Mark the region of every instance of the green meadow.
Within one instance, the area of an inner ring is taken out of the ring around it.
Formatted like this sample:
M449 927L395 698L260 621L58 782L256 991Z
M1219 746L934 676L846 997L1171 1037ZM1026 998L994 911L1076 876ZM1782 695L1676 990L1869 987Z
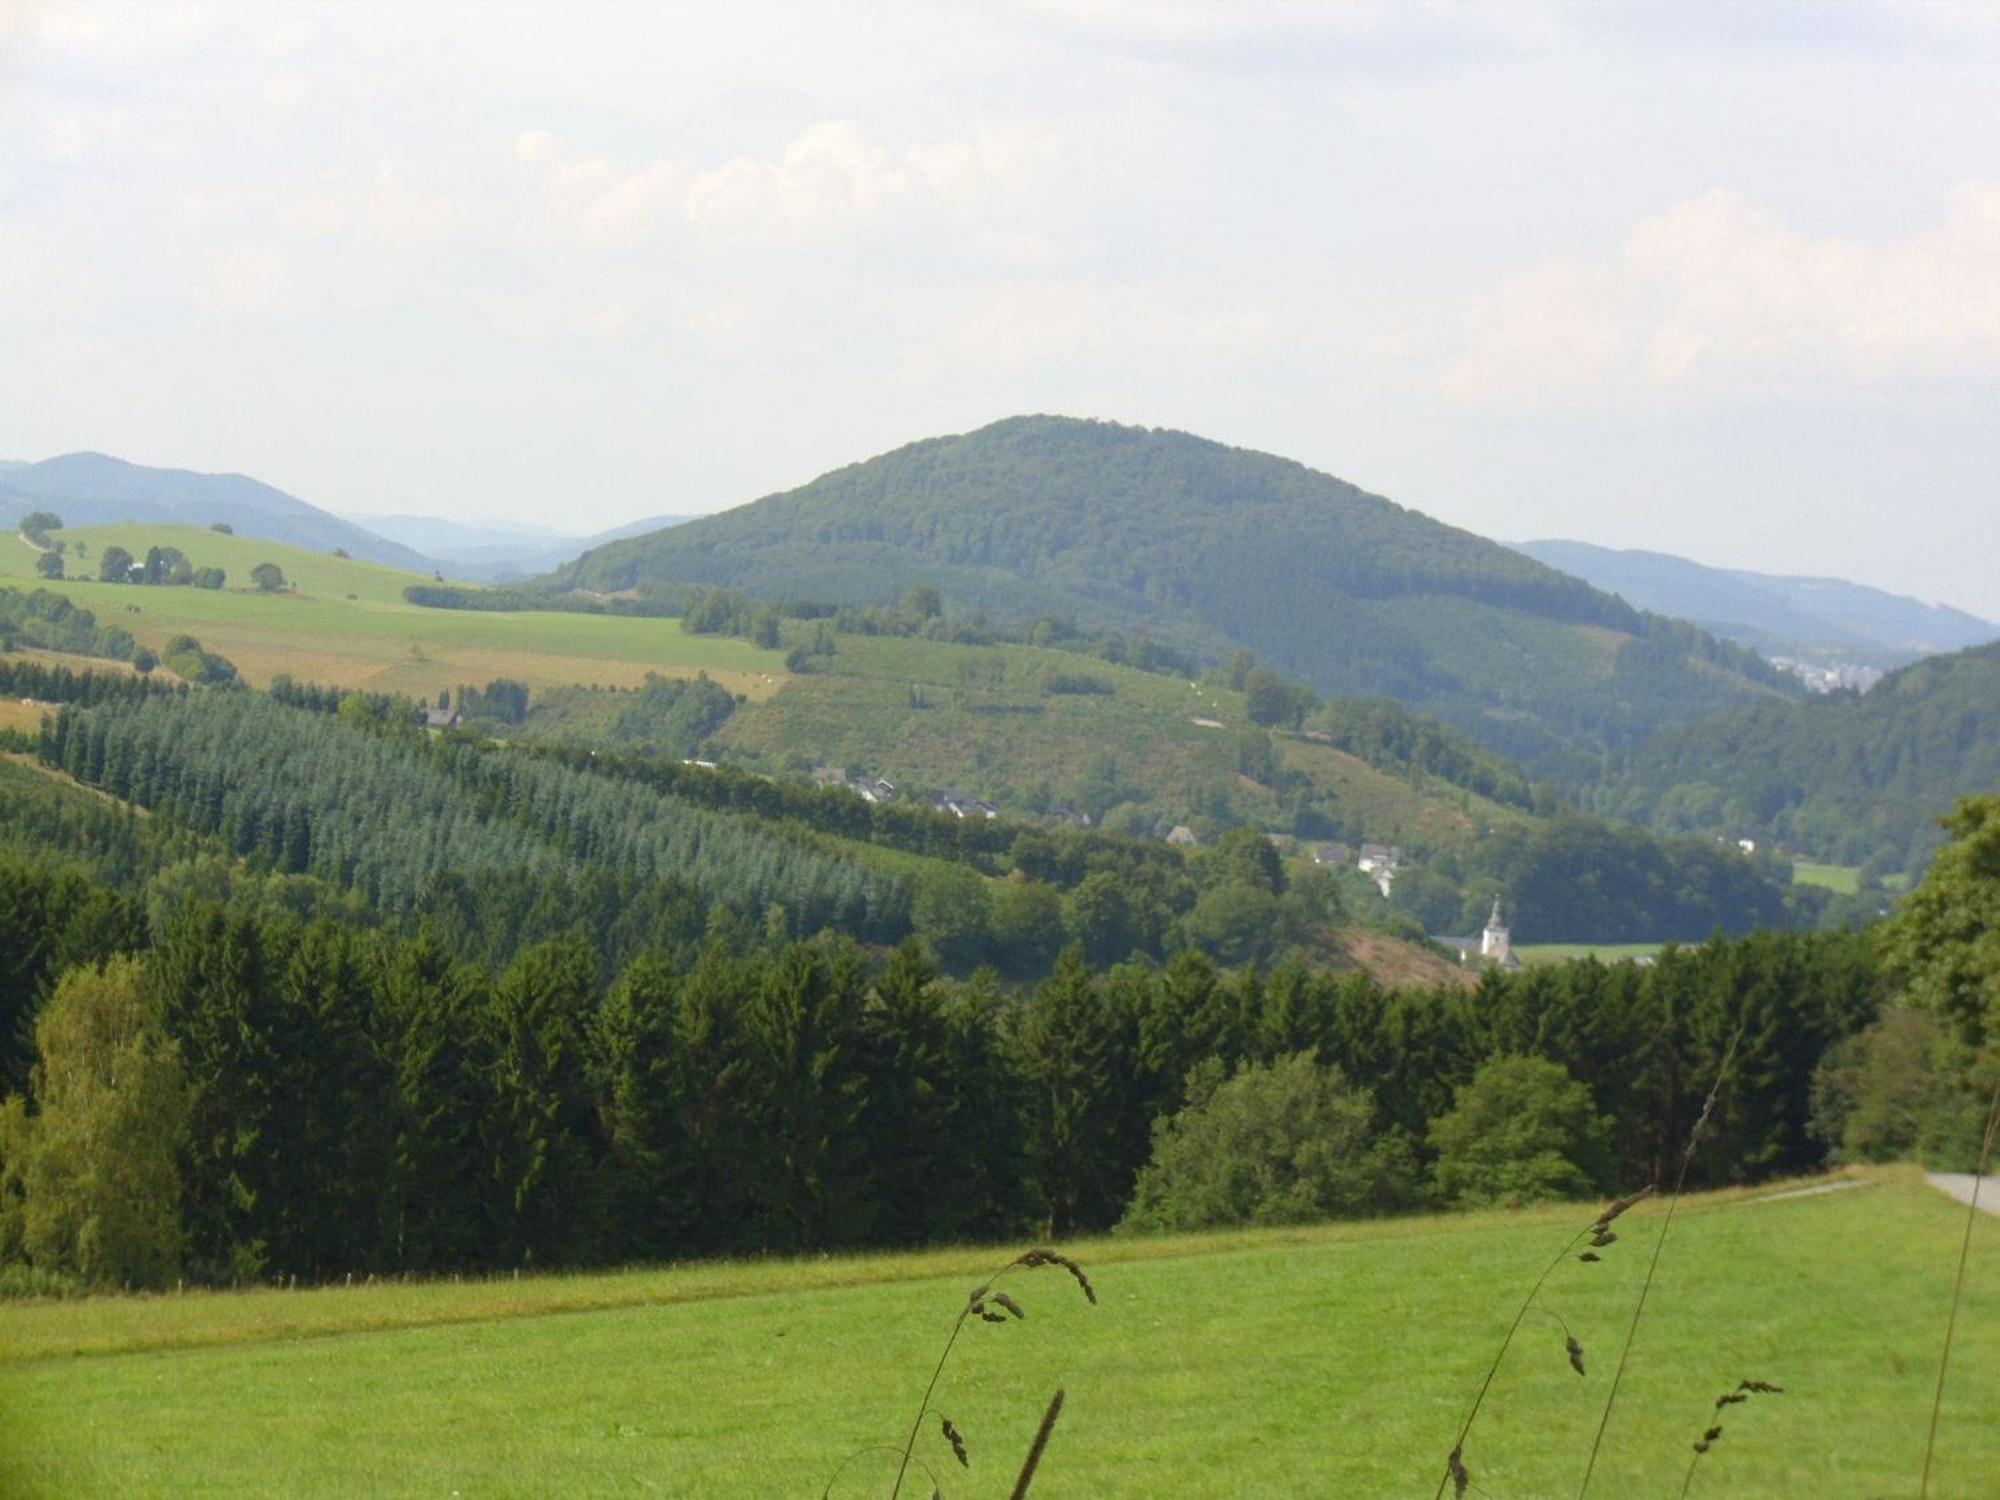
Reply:
M1570 944L1560 943L1517 945L1513 947L1514 954L1526 967L1590 959L1610 963L1653 956L1661 950L1662 944L1649 942L1617 944Z
M14 537L0 549L0 584L52 587L157 650L171 636L186 632L233 662L254 686L282 672L301 680L430 696L443 689L509 676L541 689L577 682L636 687L648 671L683 677L704 670L733 691L763 697L783 682L782 656L738 639L685 635L673 619L535 612L499 613L423 609L404 601L402 590L421 576L250 538L223 535L192 527L127 525L64 531L73 579L45 586L35 575L36 554ZM229 585L221 590L114 585L93 581L104 547L116 544L142 559L150 546L177 546L195 566L224 567ZM292 587L284 593L261 594L249 585L250 570L264 560L278 564Z
M0 1305L0 1490L11 1496L818 1496L843 1457L870 1444L899 1442L962 1298L1006 1252L955 1250L914 1255L690 1266L591 1276ZM1037 1499L1430 1496L1466 1405L1524 1292L1594 1205L1072 1246L1101 1295L1092 1308L1058 1269L1010 1277L1026 1321L968 1326L935 1402L967 1435L972 1467L961 1473L930 1424L919 1447L949 1496L1005 1496L1043 1404L1058 1385L1069 1398L1034 1492ZM1914 1497L1964 1211L1905 1168L1867 1174L1854 1189L1784 1199L1738 1193L1689 1198L1676 1215L1590 1493L1610 1497L1678 1495L1715 1396L1752 1377L1786 1390L1731 1409L1689 1492L1701 1496ZM1600 1264L1563 1261L1541 1298L1586 1348L1584 1377L1571 1371L1556 1317L1529 1316L1464 1451L1479 1495L1574 1495L1664 1209L1656 1202L1628 1214ZM2000 1449L2000 1221L1978 1224L1932 1496L1991 1495ZM834 1495L887 1496L892 1462L876 1455L849 1468Z
M1794 860L1793 865L1793 883L1823 887L1838 894L1854 894L1858 891L1859 867Z

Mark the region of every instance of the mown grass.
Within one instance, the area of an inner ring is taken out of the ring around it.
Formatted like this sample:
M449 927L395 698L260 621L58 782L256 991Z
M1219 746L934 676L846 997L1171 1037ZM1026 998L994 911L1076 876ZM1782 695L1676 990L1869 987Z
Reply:
M921 1255L706 1266L574 1278L88 1301L0 1308L0 1491L18 1496L119 1494L816 1496L838 1459L869 1442L897 1442L961 1298L1005 1253L955 1250ZM1050 1391L1064 1384L1069 1397L1036 1497L1427 1496L1472 1390L1526 1285L1591 1207L1075 1246L1102 1295L1090 1309L1060 1272L1039 1272L1017 1284L1027 1322L970 1329L936 1402L969 1436L974 1466L947 1494L1002 1495ZM1592 1494L1673 1495L1716 1393L1749 1376L1779 1381L1786 1395L1736 1415L1694 1486L1700 1496L1913 1496L1962 1210L1904 1170L1852 1191L1764 1203L1739 1194L1687 1199L1676 1219ZM1573 1494L1661 1206L1629 1214L1623 1240L1599 1266L1564 1265L1545 1294L1589 1350L1585 1379L1569 1370L1555 1325L1523 1331L1465 1451L1480 1491L1502 1498ZM1985 1495L2000 1459L2000 1429L1989 1421L2000 1379L2000 1224L1980 1224L1933 1495ZM859 1468L837 1494L885 1495L887 1472Z
M1855 894L1859 887L1859 867L1794 860L1793 867L1793 884L1819 886L1839 894Z
M174 526L112 526L67 531L72 570L91 575L46 585L34 576L35 555L23 547L0 548L0 580L18 587L51 586L157 651L171 635L186 632L233 662L253 685L262 686L280 672L308 681L433 697L440 690L509 676L542 689L574 682L636 687L648 671L685 677L704 670L731 690L755 697L774 692L784 679L781 656L740 640L683 634L677 620L542 612L500 613L422 609L402 599L404 586L425 580L416 575L258 540ZM197 566L225 567L230 587L217 591L182 588L142 588L92 581L103 548L116 543L142 559L148 546L177 546ZM282 594L261 594L248 586L250 569L259 561L275 561L294 588ZM74 557L78 540L88 547L87 558Z
M1591 958L1607 963L1653 956L1661 950L1662 943L1582 944L1560 943L1513 945L1513 953L1526 966L1561 963Z

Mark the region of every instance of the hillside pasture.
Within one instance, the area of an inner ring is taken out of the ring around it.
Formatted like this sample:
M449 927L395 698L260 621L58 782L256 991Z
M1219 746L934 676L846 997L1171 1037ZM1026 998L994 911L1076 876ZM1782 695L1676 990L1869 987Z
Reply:
M868 1444L899 1442L956 1309L1005 1252L956 1250L915 1255L680 1267L591 1276L0 1305L0 1488L10 1495L671 1495L683 1500L819 1494L841 1459ZM1466 1405L1526 1288L1595 1205L1076 1245L1102 1299L1093 1309L1059 1271L1037 1271L1013 1284L1027 1321L967 1330L935 1402L967 1435L973 1467L961 1475L929 1423L919 1446L952 1496L1003 1496L1049 1392L1061 1384L1069 1399L1034 1492L1037 1500L1430 1495ZM1780 1199L1738 1192L1688 1199L1676 1217L1590 1493L1677 1495L1715 1396L1754 1376L1786 1391L1730 1410L1692 1489L1703 1498L1914 1496L1963 1211L1906 1169L1870 1173L1855 1190ZM1572 1372L1554 1319L1527 1319L1464 1452L1480 1494L1519 1497L1574 1494L1663 1209L1636 1209L1600 1265L1561 1264L1542 1297L1586 1347L1586 1376ZM2000 1222L1978 1225L1932 1495L1983 1495L2000 1459ZM894 1461L877 1455L849 1469L835 1496L886 1496Z
M637 687L648 672L687 678L703 670L728 689L755 698L774 692L785 679L780 656L740 640L684 634L674 619L540 612L478 612L419 608L401 597L406 585L426 581L416 575L258 540L175 526L115 526L64 532L76 578L46 585L34 576L34 556L24 549L0 549L0 583L54 588L157 651L171 636L186 632L234 663L252 685L263 686L281 672L301 681L433 697L438 691L508 676L539 689L574 683ZM229 582L223 590L115 585L94 581L97 559L114 543L142 559L150 546L177 546L195 566L223 566ZM249 587L250 569L263 560L278 564L291 588L268 595Z

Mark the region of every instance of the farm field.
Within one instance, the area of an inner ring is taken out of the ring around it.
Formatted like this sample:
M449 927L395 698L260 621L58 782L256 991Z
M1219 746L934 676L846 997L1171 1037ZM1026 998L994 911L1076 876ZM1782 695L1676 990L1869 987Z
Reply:
M401 590L419 576L263 541L179 526L114 526L64 532L71 568L93 574L104 547L115 544L142 558L149 546L176 546L197 566L221 566L230 585L219 591L113 585L81 578L46 585L34 575L35 553L23 546L0 547L0 584L54 588L157 651L170 636L185 632L233 662L252 685L263 686L281 672L301 680L434 697L438 691L510 676L536 689L577 682L636 687L648 671L683 677L704 670L730 690L758 698L775 690L785 680L780 656L740 640L684 634L673 619L534 612L496 613L423 609L405 602ZM284 594L261 594L247 587L251 567L274 561L294 588Z
M12 1496L164 1495L814 1496L850 1451L899 1439L961 1298L1005 1253L957 1250L916 1255L702 1266L585 1277L0 1305L0 1488ZM1518 1298L1592 1206L1074 1246L1102 1299L1094 1309L1053 1269L1020 1278L1025 1323L969 1327L935 1403L967 1434L973 1468L961 1477L931 1425L922 1447L952 1496L1003 1496L1047 1395L1060 1384L1069 1396L1035 1497L1425 1496ZM1963 1208L1896 1168L1853 1190L1764 1202L1744 1193L1688 1199L1676 1218L1591 1493L1675 1496L1715 1396L1748 1376L1776 1381L1787 1391L1731 1410L1691 1492L1701 1496L1914 1496ZM1600 1265L1562 1265L1543 1295L1587 1349L1585 1378L1570 1370L1555 1321L1529 1318L1465 1450L1479 1493L1514 1498L1574 1493L1662 1208L1635 1209ZM1932 1495L1984 1495L2000 1458L2000 1221L1979 1224ZM890 1475L883 1466L850 1468L835 1495L886 1496Z

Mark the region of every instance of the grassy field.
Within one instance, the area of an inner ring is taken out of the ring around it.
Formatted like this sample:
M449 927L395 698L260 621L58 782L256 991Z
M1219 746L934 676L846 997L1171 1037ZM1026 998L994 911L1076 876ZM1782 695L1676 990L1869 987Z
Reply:
M1657 954L1663 945L1658 943L1594 944L1551 944L1514 945L1513 952L1525 966L1560 963L1590 958L1607 963L1647 957Z
M1819 886L1840 894L1855 894L1858 889L1859 867L1828 864L1797 860L1793 862L1793 884Z
M958 1250L915 1256L690 1267L590 1277L0 1306L0 1489L10 1496L162 1495L816 1496L843 1455L900 1437L957 1306L998 1256ZM968 1436L973 1468L960 1476L931 1427L923 1441L951 1496L1004 1496L1042 1404L1059 1383L1070 1395L1035 1497L1428 1497L1460 1416L1522 1293L1589 1208L1075 1246L1102 1298L1088 1308L1059 1271L1036 1271L1013 1288L1029 1310L1025 1323L969 1328L937 1400ZM1787 1393L1733 1409L1692 1490L1701 1496L1913 1497L1963 1210L1900 1169L1850 1191L1764 1202L1729 1194L1684 1203L1663 1260L1591 1493L1675 1496L1715 1395L1749 1376L1779 1381ZM1587 1377L1570 1371L1554 1321L1529 1319L1465 1451L1480 1494L1511 1498L1573 1494L1662 1212L1636 1210L1601 1265L1563 1264L1544 1295L1586 1347ZM1984 1221L1976 1241L1933 1496L1987 1495L2000 1460L2000 1222ZM836 1495L886 1496L887 1470L853 1468Z
M93 576L104 547L115 544L142 558L149 546L178 546L195 566L221 566L229 576L226 589L142 588L77 579L50 585L157 650L171 635L187 632L232 661L254 686L282 672L306 681L432 696L442 689L509 676L539 689L574 682L636 687L648 671L684 677L703 669L730 689L756 698L774 692L784 679L780 656L735 639L685 635L674 620L553 613L492 613L421 609L404 601L401 591L419 576L267 542L175 526L114 526L64 532L71 570ZM16 540L0 549L0 583L34 588L36 555ZM277 563L294 589L283 594L261 594L248 587L250 569L263 560Z

